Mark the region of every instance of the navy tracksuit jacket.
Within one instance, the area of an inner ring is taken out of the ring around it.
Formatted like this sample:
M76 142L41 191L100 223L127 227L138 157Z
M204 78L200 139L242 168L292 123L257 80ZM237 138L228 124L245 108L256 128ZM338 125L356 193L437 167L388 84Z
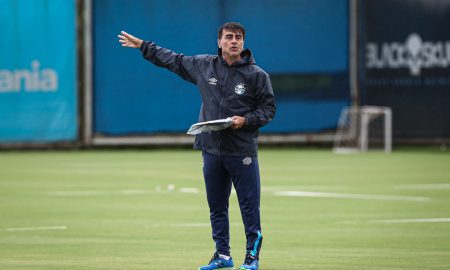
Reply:
M216 250L221 254L230 255L229 238L228 201L233 183L237 194L247 239L247 252L254 256L258 257L262 241L260 218L260 182L257 156L258 140L258 129L271 121L275 114L275 101L269 75L260 68L256 66L250 50L246 49L241 54L241 60L229 66L222 58L220 49L217 55L206 55L186 56L158 46L152 42L143 42L140 48L144 58L158 66L166 68L188 81L197 85L200 91L202 102L199 118L199 122L221 119L237 115L246 118L244 126L239 129L227 129L215 132L203 133L196 136L194 149L203 150L203 169L211 220L213 238L216 244Z

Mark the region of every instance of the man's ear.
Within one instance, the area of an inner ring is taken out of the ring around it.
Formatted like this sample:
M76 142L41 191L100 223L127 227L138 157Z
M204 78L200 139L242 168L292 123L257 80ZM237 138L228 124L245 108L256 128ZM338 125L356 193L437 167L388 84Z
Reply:
M218 46L218 48L221 48L220 41L220 39L217 40Z

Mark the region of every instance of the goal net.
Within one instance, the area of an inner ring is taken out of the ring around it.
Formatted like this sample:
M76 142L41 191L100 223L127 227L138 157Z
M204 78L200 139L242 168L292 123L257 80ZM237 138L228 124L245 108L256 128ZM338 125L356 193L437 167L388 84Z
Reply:
M351 153L369 151L367 150L381 149L388 153L392 151L392 112L390 108L386 107L363 106L361 107L347 107L343 109L340 116L336 133L334 137L334 152L339 153Z

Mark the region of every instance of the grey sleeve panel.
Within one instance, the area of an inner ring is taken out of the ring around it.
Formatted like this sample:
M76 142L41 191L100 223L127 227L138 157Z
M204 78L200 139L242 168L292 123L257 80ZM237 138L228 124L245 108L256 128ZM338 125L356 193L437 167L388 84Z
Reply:
M196 84L197 78L199 73L198 69L200 66L200 62L206 57L202 56L186 56L182 54L178 54L168 49L157 46L154 42L150 42L144 41L141 45L140 49L142 53L144 58L157 66L165 68L175 73L185 80L190 82Z

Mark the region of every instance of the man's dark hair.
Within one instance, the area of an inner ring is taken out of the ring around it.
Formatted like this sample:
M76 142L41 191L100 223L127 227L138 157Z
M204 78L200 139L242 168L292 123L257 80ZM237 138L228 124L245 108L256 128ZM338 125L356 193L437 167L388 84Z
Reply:
M238 32L242 33L243 39L245 39L245 31L244 27L240 23L234 22L228 22L224 24L218 29L218 39L221 39L222 37L223 30L225 29L227 30L235 33Z

